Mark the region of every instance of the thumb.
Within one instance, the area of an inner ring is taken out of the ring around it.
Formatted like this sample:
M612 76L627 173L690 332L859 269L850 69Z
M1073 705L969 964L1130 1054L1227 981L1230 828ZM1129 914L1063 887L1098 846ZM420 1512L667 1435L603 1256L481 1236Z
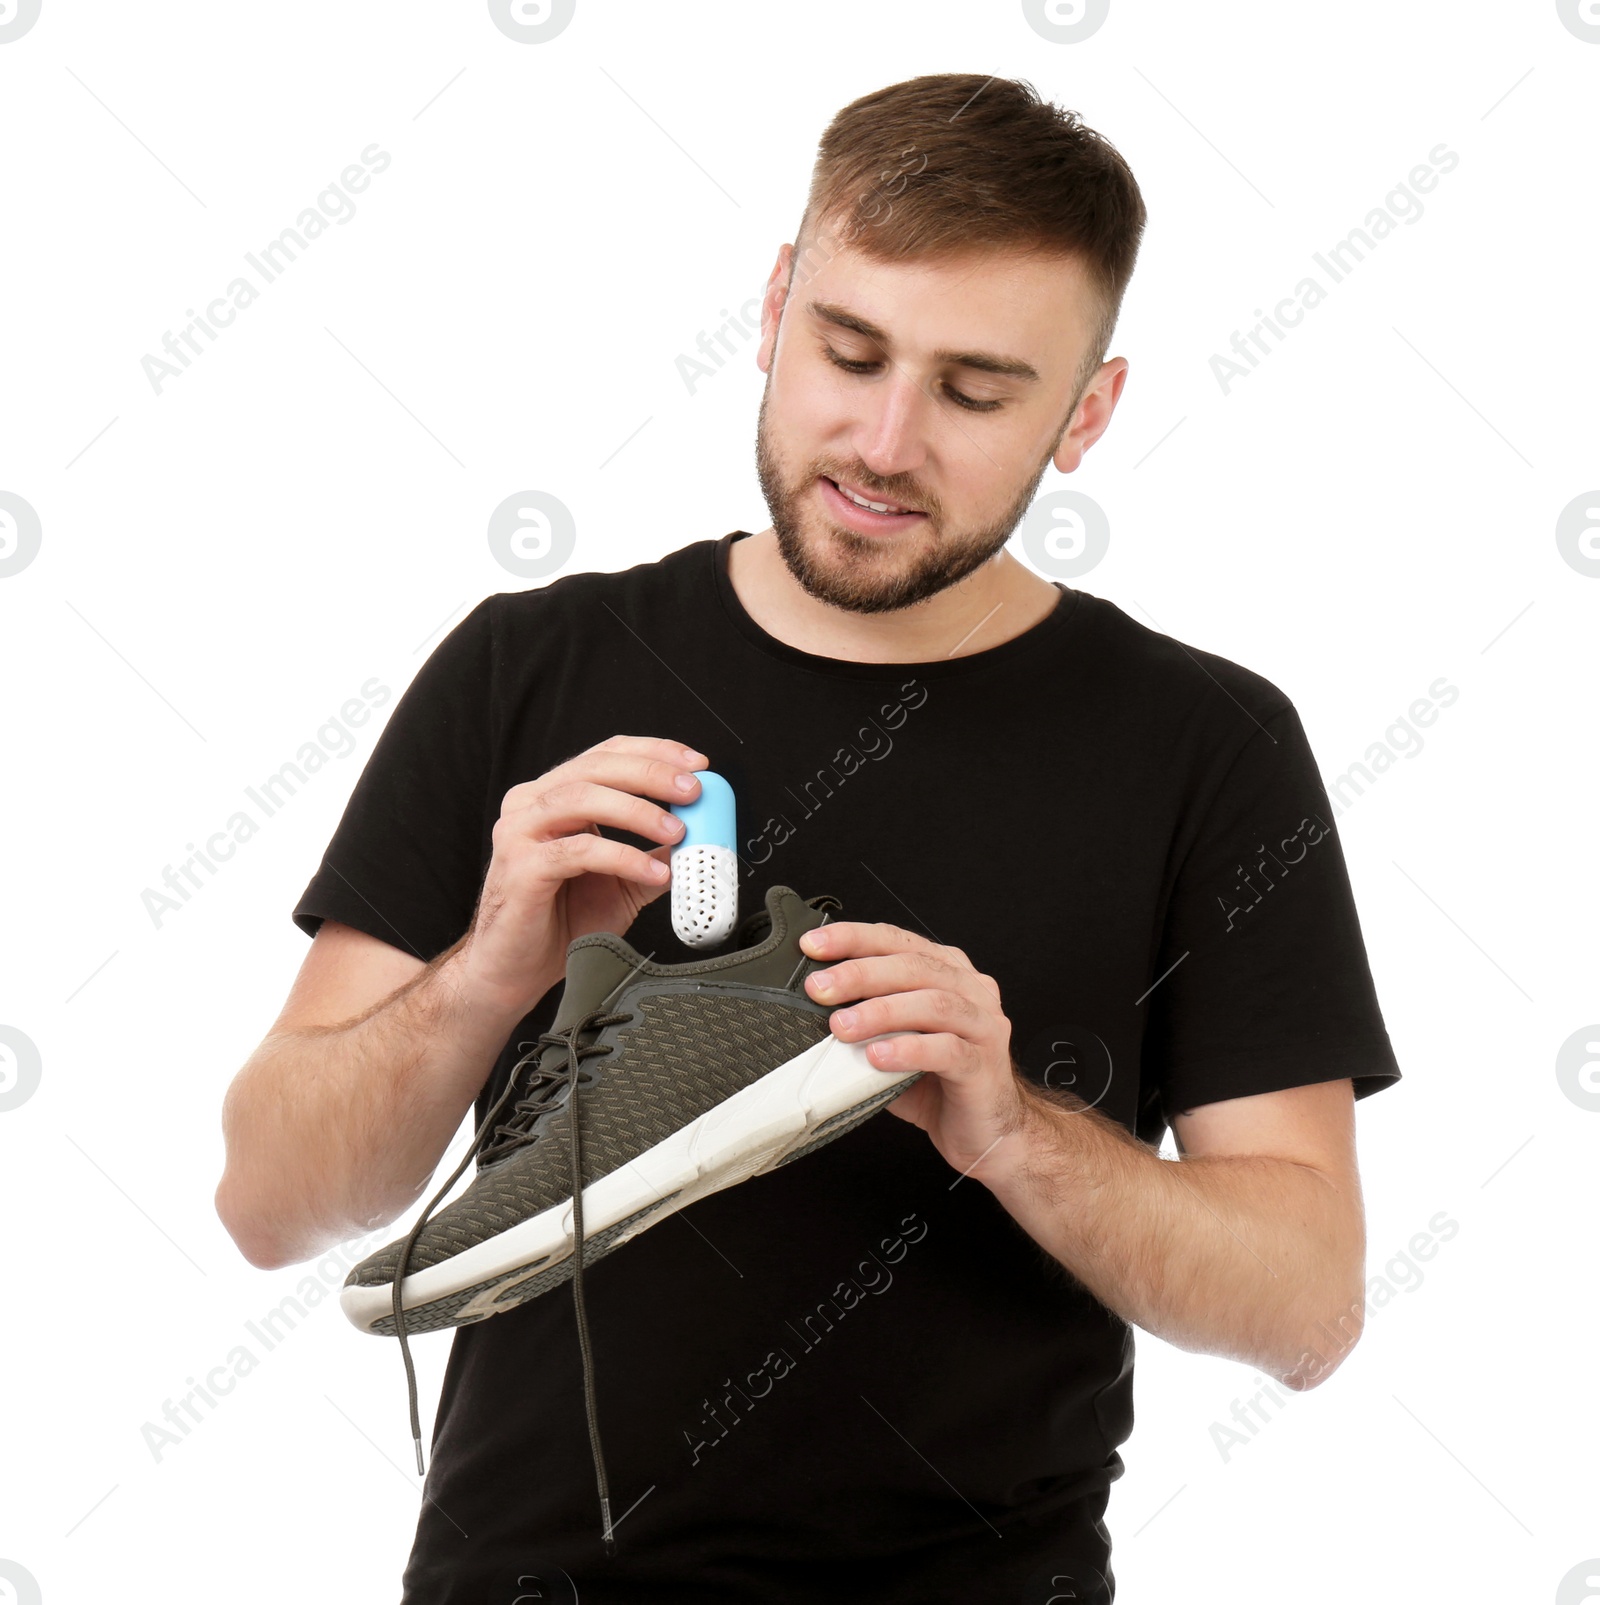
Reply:
M671 883L670 878L655 886L640 886L639 890L643 905L654 901L664 893L670 890ZM661 844L647 851L647 856L670 867L671 854L673 850L671 844Z

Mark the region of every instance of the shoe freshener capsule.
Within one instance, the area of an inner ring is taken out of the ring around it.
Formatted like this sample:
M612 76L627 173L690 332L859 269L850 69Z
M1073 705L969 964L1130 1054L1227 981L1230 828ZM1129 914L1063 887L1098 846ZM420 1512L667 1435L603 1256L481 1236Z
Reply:
M738 894L735 803L732 788L723 777L707 769L695 773L702 786L697 800L673 806L670 811L685 822L685 834L670 854L672 927L681 941L694 948L716 944L731 934L737 921Z

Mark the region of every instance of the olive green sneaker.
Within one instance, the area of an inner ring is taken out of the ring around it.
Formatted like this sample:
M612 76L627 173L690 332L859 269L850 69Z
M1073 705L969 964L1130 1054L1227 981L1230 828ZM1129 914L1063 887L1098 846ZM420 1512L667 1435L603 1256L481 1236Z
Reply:
M734 935L735 950L681 964L654 964L610 932L580 937L568 949L565 986L553 1025L522 1057L458 1167L407 1235L354 1267L340 1297L346 1316L364 1332L400 1337L412 1393L413 1438L420 1440L407 1335L483 1321L572 1280L587 1379L587 1333L582 1310L581 1269L700 1198L796 1160L847 1133L889 1103L922 1073L894 1075L871 1064L863 1043L842 1043L828 1031L830 1012L804 992L804 976L823 965L800 950L798 939L842 907L832 896L803 899L788 887L775 886ZM475 1156L480 1166L471 1186L434 1216L433 1209Z

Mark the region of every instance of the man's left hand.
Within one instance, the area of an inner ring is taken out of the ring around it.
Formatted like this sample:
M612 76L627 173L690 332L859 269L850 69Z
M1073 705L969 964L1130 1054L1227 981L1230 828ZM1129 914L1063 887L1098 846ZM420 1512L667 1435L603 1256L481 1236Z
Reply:
M889 1106L894 1113L923 1129L952 1168L978 1179L1000 1172L1008 1155L1005 1138L1020 1130L1030 1114L1029 1095L1010 1058L1011 1025L1002 1008L997 981L975 969L965 953L886 923L840 922L817 927L800 937L801 950L830 966L806 977L806 992L816 1002L834 1009L829 1026L837 1039L856 1043L891 1031L908 1033L870 1044L865 1051L874 1066L901 1075L920 1070L927 1073Z

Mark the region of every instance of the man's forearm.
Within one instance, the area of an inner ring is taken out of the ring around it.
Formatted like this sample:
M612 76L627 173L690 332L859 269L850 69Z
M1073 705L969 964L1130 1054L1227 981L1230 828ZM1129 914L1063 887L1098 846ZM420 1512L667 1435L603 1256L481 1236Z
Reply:
M519 1011L466 993L453 949L365 1014L333 1026L269 1035L230 1088L223 1110L229 1164L217 1203L242 1250L257 1264L293 1263L394 1218L420 1195L519 1016Z
M1365 1241L1359 1208L1353 1211L1329 1176L1289 1160L1251 1156L1166 1160L1113 1121L1068 1095L1040 1094L1028 1083L1024 1120L997 1148L983 1179L1001 1203L1037 1243L1119 1316L1189 1351L1224 1355L1259 1366L1290 1387L1308 1388L1332 1371L1328 1349L1353 1342L1361 1317ZM1326 1331L1342 1321L1348 1338L1333 1342Z

